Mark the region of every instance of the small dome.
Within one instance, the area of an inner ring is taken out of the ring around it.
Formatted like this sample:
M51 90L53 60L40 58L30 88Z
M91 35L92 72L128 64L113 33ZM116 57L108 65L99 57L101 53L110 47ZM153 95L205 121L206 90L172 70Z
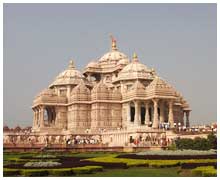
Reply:
M85 67L98 67L99 66L97 62L91 61L93 62L91 62Z
M119 60L120 61L116 64L119 65L125 65L129 64L129 60L127 59L123 59Z
M92 90L92 93L108 93L108 88L104 82L102 81L100 81L100 82L96 84Z
M72 90L71 94L74 93L72 94L77 93L89 93L90 91L86 86L84 82L82 81Z
M140 90L138 91L142 90L145 90L145 86L139 81L137 80L133 85L131 89L132 90Z
M39 95L42 96L43 95L50 96L57 95L53 92L55 91L51 89L45 89L41 91Z
M148 69L147 66L146 66L138 61L137 56L138 55L134 54L133 61L123 68L121 72L120 71L117 79L117 81L120 80L139 79L153 79L153 75L152 70Z
M115 87L112 91L111 93L112 97L112 100L121 100L122 96L121 91L119 89Z
M99 83L95 85L91 92L92 100L97 100L97 99L101 100L105 100L108 99L109 92L108 88L104 82L102 81L99 82Z
M85 101L89 100L90 94L90 90L88 89L83 81L81 81L71 92L71 100L80 101Z
M85 78L80 71L76 70L74 66L73 61L70 61L69 66L66 70L61 73L56 77L54 82L49 86L51 87L57 85L62 85L75 84L79 84L81 80L85 79Z

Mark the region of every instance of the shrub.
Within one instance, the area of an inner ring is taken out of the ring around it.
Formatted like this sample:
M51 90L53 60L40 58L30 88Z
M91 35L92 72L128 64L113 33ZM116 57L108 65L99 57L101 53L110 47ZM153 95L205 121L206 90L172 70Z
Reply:
M74 171L73 173L72 168L63 168L59 169L54 169L48 170L50 175L55 176L69 176L74 174Z
M192 148L192 149L199 150L207 150L211 149L211 146L208 140L204 138L202 138L198 137L194 139L193 142L194 142Z
M42 169L26 169L22 170L22 175L25 176L29 176L33 177L38 176L48 176L49 172L48 174L48 170Z
M194 169L192 169L192 174L199 176L204 176L206 177L215 176L213 177L217 176L217 170L212 166L204 166L202 167L198 167Z
M213 149L217 149L217 138L215 134L214 133L210 133L207 138L208 142L209 140L210 148Z
M6 161L13 163L24 163L28 161L26 160L15 157L11 158L7 158L9 159Z
M41 159L45 158L47 159L50 158L56 158L56 156L55 155L47 154L43 154L35 156L35 158L43 158Z
M169 149L167 150L172 150L173 151L177 149L176 145L177 144L173 143L167 147Z
M80 167L72 168L72 172L75 174L91 174L92 172L93 171L89 168L85 166L86 167Z
M177 149L187 149L200 150L204 150L217 149L217 139L216 134L215 136L212 132L211 134L209 134L207 138L202 138L198 137L194 139L182 138L181 140L180 138L175 141L175 142Z
M86 167L90 169L91 169L92 172L98 172L103 170L103 167L101 166L84 166Z
M103 169L103 167L101 166L85 166L83 167L67 168L55 169L47 170L49 171L49 175L56 176L70 176L76 174L89 174L95 172L102 171Z
M172 167L180 165L180 161L178 160L161 160L163 161L151 162L150 161L149 166L153 167L157 167L161 168L166 167Z
M28 162L23 166L26 167L54 167L59 166L62 164L58 162L52 162L48 161L50 162Z
M21 175L20 172L20 170L16 169L12 169L4 168L3 171L3 176L9 177L13 176L17 176Z
M134 159L120 158L116 158L117 155L109 155L111 156L100 157L87 159L87 160L97 162L113 163L123 163L127 164L128 167L137 166L148 166L148 162L146 160L140 159Z

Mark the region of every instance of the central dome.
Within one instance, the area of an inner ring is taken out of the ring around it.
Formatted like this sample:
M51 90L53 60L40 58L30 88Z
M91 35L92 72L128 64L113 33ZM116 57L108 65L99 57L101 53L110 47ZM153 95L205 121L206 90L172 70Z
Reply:
M116 63L121 62L121 64L128 64L129 62L129 60L127 56L123 53L119 51L118 51L116 43L116 41L112 36L112 46L111 51L103 55L99 60L100 64L101 63L116 62L114 63L118 64Z
M99 62L111 62L115 61L116 62L123 61L125 61L123 62L128 64L129 62L128 57L123 53L117 50L113 50L113 51L107 53L102 56L99 60Z
M85 78L81 72L75 69L73 61L70 61L68 68L64 71L59 74L55 79L54 81L50 86L50 87L58 85L76 84L79 84L81 80L84 80Z
M150 69L146 68L148 67L138 61L137 56L134 52L133 61L124 67L120 73L119 71L118 79L117 77L116 81L124 80L137 79L153 79L154 73L154 71Z

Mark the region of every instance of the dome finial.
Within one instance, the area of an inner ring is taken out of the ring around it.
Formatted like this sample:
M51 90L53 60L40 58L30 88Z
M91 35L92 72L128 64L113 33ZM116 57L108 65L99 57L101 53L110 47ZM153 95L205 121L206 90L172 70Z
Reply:
M112 42L111 46L112 44L112 50L117 50L116 40L111 33L110 36Z
M75 68L74 63L74 62L75 61L71 60L70 59L68 68L70 69L74 69Z
M138 62L138 58L136 53L134 51L133 56L133 62Z

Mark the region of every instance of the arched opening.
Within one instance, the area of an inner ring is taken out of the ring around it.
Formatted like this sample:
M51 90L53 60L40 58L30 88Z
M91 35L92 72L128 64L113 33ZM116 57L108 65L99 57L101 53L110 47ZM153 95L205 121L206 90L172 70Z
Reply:
M130 118L131 122L134 122L135 112L135 107L133 102L131 102L130 105L130 114L131 120Z
M142 102L141 107L141 125L144 125L145 123L145 116L146 110L144 105Z
M158 118L160 118L160 108L156 109L158 110Z
M168 118L169 108L167 103L164 103L164 122L167 123L168 123Z
M99 74L93 74L93 77L95 77L95 81L99 82L101 79L101 75Z
M45 108L44 113L44 124L48 126L53 125L51 124L55 124L56 115L55 108L56 107L51 106L49 106Z
M149 119L151 123L152 121L152 108L150 106L149 111Z

